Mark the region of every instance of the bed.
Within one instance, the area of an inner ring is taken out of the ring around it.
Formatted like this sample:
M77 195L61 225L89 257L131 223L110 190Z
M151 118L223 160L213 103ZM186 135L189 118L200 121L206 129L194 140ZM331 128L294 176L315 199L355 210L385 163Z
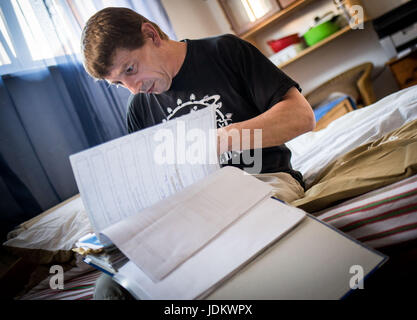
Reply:
M352 111L332 122L323 130L307 133L288 142L287 145L293 153L292 166L303 174L307 189L305 197L290 204L300 207L356 239L393 257L394 266L382 275L387 279L406 264L409 270L408 276L412 275L416 266L417 246L417 144L417 85L392 94L369 106ZM29 279L25 286L15 295L15 299L91 299L94 291L94 282L101 273L86 264L71 249L80 237L92 231L80 197L76 195L35 218L22 224L8 235L8 239L4 246L13 254L24 258L37 266L31 269ZM54 264L65 265L65 290L50 290L48 267ZM365 164L370 168L375 167L379 170L361 170Z

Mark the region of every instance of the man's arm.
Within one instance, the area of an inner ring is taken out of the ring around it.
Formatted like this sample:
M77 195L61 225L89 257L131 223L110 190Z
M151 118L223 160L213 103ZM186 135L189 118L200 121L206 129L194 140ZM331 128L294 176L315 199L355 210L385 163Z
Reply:
M234 123L223 128L218 129L218 138L219 154L239 148L238 150L258 148L265 148L280 145L298 136L315 128L315 119L313 111L309 103L299 91L293 86L286 94L282 100L260 115L245 121ZM259 140L255 145L254 138L254 129L262 129L262 137L261 146ZM241 143L238 147L232 144L233 131L239 135ZM249 134L242 134L242 129L248 129Z

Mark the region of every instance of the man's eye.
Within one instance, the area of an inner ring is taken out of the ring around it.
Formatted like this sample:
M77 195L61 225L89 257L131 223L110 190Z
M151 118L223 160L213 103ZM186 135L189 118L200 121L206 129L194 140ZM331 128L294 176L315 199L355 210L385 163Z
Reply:
M129 66L126 70L126 73L130 73L133 72L133 66Z

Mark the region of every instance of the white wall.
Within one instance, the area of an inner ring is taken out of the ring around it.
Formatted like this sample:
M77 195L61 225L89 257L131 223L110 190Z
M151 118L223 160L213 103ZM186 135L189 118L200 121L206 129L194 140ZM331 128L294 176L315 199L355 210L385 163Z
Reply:
M372 74L375 93L378 99L379 99L399 89L389 69L385 65L387 58L382 48L379 43L377 35L373 29L372 25L368 22L363 30L353 30L329 43L321 48L305 56L301 59L283 68L283 71L298 81L302 86L304 94L308 92L327 80L348 69L364 62L372 62L375 66Z
M392 9L401 5L411 0L362 0L363 5L368 14L370 18L376 18Z
M177 36L178 40L185 39L193 39L213 36L226 33L233 33L230 27L230 25L223 12L216 0L162 0L162 3L165 8L173 26L175 32Z
M383 66L387 59L370 22L368 22L363 30L353 30L324 46L283 68L284 71L300 83L305 94L320 84L341 72L365 61L373 62L375 66L373 74L375 91L378 99L399 89L389 69ZM178 39L207 37L227 33L233 33L229 24L216 0L162 0L176 32ZM272 39L287 35L293 32L302 32L315 16L322 14L333 8L332 0L317 0L316 2L270 27L257 37L258 43L263 43L260 49L264 51L266 55L272 54L266 43L267 39ZM410 0L362 0L367 14L373 19Z

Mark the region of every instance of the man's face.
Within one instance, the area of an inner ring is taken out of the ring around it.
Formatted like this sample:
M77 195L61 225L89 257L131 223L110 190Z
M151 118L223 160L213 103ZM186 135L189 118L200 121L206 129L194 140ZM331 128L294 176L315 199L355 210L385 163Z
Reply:
M141 48L132 50L124 49L117 49L113 59L113 63L108 76L105 79L112 84L121 85L127 88L132 94L141 93L161 93L168 90L171 86L172 78L168 70L166 62L161 55L159 48L155 46L151 39L147 38L145 43Z

